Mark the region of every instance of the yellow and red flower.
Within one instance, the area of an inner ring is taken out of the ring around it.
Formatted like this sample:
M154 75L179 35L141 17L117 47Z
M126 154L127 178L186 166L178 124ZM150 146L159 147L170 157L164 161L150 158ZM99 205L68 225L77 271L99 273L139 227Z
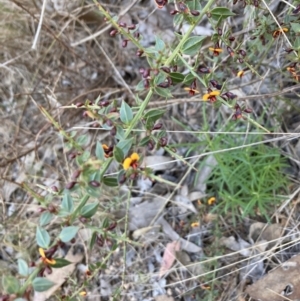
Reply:
M237 72L237 77L242 78L244 74L244 70L241 70Z
M282 28L281 28L277 30L274 31L272 35L274 37L272 38L277 38L277 37L285 32L288 32L289 31L288 28L284 27Z
M216 200L216 198L214 197L210 197L212 198L209 198L207 202L209 206L210 204L210 206L214 204L215 204Z
M124 170L128 170L131 166L133 169L137 169L138 165L138 160L139 162L140 156L136 153L132 153L131 156L126 158L123 163L123 168Z
M214 56L219 56L220 53L224 51L220 48L212 47L210 47L209 50L212 51Z
M102 144L102 146L104 153L105 158L108 158L113 156L113 147L110 146L110 147L105 144Z
M197 93L198 95L199 91L198 90L192 89L189 87L185 87L184 90L187 91L188 91L189 95L193 96Z
M39 248L39 253L44 264L49 265L53 265L57 262L53 259L47 258L45 254L45 252L43 248Z
M202 99L205 101L209 101L208 100L212 102L215 102L217 98L215 97L220 95L220 91L212 91L206 94L204 94Z

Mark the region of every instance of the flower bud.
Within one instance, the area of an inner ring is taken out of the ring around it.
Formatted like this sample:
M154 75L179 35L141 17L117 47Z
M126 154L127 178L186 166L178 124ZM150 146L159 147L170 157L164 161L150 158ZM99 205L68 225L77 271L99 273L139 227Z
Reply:
M132 24L127 27L129 28L127 29L132 30L136 29L136 25L134 24Z
M115 37L118 32L118 30L116 29L114 29L110 31L110 35L111 37Z
M81 170L78 170L74 171L72 175L72 179L76 179L80 176L81 172Z
M94 181L90 181L89 184L93 187L99 187L100 186L100 182L93 180Z
M164 66L160 68L162 70L167 73L170 73L171 71L169 67Z
M136 55L136 56L141 57L143 55L144 51L142 50L137 50Z
M119 22L118 25L123 28L126 28L127 26L128 25L124 22Z
M239 52L244 58L246 55L246 51L242 49L240 49Z
M162 123L158 123L154 125L152 129L153 130L158 130L162 128Z
M246 113L251 113L254 111L250 108L245 108L243 111Z
M169 82L164 82L157 85L157 86L161 88L168 88L170 86Z
M150 81L147 79L145 79L144 82L144 88L147 89L150 87Z
M73 188L76 184L78 182L74 181L70 181L72 182L67 183L65 187L65 188L69 190Z
M129 40L123 40L122 43L122 47L125 48L127 47L128 41Z
M52 191L54 192L58 192L58 190L57 186L51 186Z
M142 78L146 78L149 77L150 73L150 69L145 69L142 76L144 77Z
M200 14L200 12L196 10L190 10L190 13L194 16L199 16Z
M161 139L160 137L159 143L161 147L165 147L167 145L168 141L167 137L162 137Z
M170 15L176 15L178 12L179 11L174 9L170 11Z

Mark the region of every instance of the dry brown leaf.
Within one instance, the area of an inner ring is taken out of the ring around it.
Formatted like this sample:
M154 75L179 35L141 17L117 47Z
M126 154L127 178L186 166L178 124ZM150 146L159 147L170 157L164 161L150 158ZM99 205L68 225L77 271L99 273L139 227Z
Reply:
M176 258L176 251L177 253L180 249L180 242L178 241L173 241L172 243L168 243L165 249L164 253L160 270L159 274L159 278L160 278L166 274L169 271L173 264Z
M62 284L68 279L75 269L77 263L81 262L84 256L83 251L81 247L77 245L73 245L70 249L65 257L65 259L73 263L71 264L61 268L55 269L53 269L51 274L46 275L46 278L56 284L49 289L49 290L42 292L35 292L33 301L44 301L46 300L55 293L55 291L59 289Z
M191 242L180 237L173 229L166 220L162 217L156 222L161 225L164 233L172 240L176 240L180 241L181 245L181 249L192 253L202 253L202 248L195 244Z
M300 272L299 274L300 266L300 255L296 255L298 256L293 257L284 263L279 267L272 270L267 275L256 282L252 285L247 287L246 291L252 298L263 301L280 301L289 300L293 301L300 300Z
M249 240L253 242L260 241L264 240L270 242L269 247L271 247L277 243L279 238L282 236L283 232L283 228L278 224L273 224L269 225L264 223L258 222L256 222L250 226L249 235Z

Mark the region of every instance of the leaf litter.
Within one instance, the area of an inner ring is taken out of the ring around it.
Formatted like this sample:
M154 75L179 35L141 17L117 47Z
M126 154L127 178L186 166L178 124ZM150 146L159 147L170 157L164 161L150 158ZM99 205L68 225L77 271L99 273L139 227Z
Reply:
M95 98L100 94L126 98L129 92L120 85L120 80L103 57L101 52L90 43L82 43L77 47L72 48L65 42L78 43L87 37L86 27L69 27L64 19L71 15L79 23L90 24L93 32L103 28L103 20L80 1L51 1L47 3L44 21L45 28L41 32L36 54L28 53L34 39L29 28L40 13L43 1L37 1L37 7L28 1L23 1L22 6L31 8L27 12L12 1L2 1L10 8L11 26L7 26L2 33L14 36L19 37L19 25L23 26L22 40L13 37L8 43L3 43L1 53L6 62L13 61L1 70L2 80L1 87L1 115L3 122L0 128L1 146L1 186L0 194L2 209L0 232L0 274L8 274L16 270L14 259L21 256L29 260L36 260L35 251L32 247L32 227L24 226L29 216L36 224L37 199L22 194L17 183L27 182L40 193L44 193L42 188L52 185L63 186L73 168L72 164L68 164L62 150L62 140L48 127L37 109L27 98L30 89L37 103L46 107L59 119L62 127L70 127L74 124L87 125L78 112L60 111L57 106ZM220 294L223 300L233 300L243 295L243 291L238 289L240 282L231 275L236 266L240 269L237 273L240 279L250 277L253 284L245 290L253 298L264 300L296 300L300 298L298 290L299 282L296 274L299 262L297 236L293 231L275 223L270 225L245 220L242 225L236 227L212 212L208 208L197 204L199 200L205 200L208 190L206 181L210 176L216 163L214 156L208 156L194 183L195 174L191 172L188 179L166 205L165 201L173 189L163 184L137 184L140 196L130 195L130 207L121 206L112 212L116 219L124 221L124 217L128 215L128 234L138 245L129 244L126 251L127 277L124 286L124 295L134 300L146 300L171 301L176 295L186 300L206 282L204 274L215 270L209 263L215 256L209 257L211 245L217 240L212 235L216 223L220 221L222 233L230 234L220 240L220 245L228 250L226 257L218 259L219 263L216 270L223 268L228 272L216 271L216 277L221 279L220 287L226 287L226 283L232 283L232 295ZM148 18L154 5L152 0L147 10L145 4L129 12L124 18L140 20L144 18L143 32L145 44L150 45L153 41L152 31L161 32L173 39L171 19L166 12L159 11L153 14L154 18ZM116 250L112 260L94 284L89 299L94 300L100 296L110 297L122 281L123 261L123 250ZM34 300L46 300L57 289L69 290L63 284L70 275L82 283L82 277L76 274L77 263L84 263L89 258L94 262L101 261L105 253L99 249L99 254L89 254L82 252L71 256L73 246L65 257L75 264L54 271L50 277L57 283L55 289L35 294ZM126 56L117 43L112 42L102 35L102 43L115 59L115 63L128 84L133 86L137 83L139 63ZM145 165L154 165L154 170L177 185L187 169L182 163L168 163L172 159L160 153L145 156ZM185 103L168 108L171 115L197 130L202 121L199 115L200 103L189 103L187 98ZM191 137L179 133L169 136L175 142L189 142ZM91 234L80 230L78 236L80 243L85 245ZM198 25L199 35L209 35L213 29ZM113 5L123 10L129 2L113 1ZM169 120L165 120L168 128L183 129ZM214 110L207 112L213 130ZM82 134L88 134L91 142L95 135L90 131L82 129ZM285 250L280 246L287 242L296 247ZM59 40L55 41L47 28L52 28ZM245 90L246 95L250 94L257 86L253 85ZM190 229L191 219L199 222L197 227ZM184 156L186 149L178 147L178 152ZM264 84L261 91L269 92ZM2 15L2 20L7 20L8 15ZM288 152L293 153L293 147L289 146ZM278 267L267 273L267 268ZM153 225L150 223L160 213ZM275 245L281 251L272 250ZM128 62L136 65L129 67ZM223 112L228 118L229 112ZM298 143L295 148L298 154ZM297 256L288 259L292 254Z

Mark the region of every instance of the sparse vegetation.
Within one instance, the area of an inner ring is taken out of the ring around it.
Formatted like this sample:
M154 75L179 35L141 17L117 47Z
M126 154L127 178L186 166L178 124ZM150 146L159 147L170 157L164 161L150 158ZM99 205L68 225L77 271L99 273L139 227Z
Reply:
M0 3L2 80L0 113L3 121L0 127L1 151L0 167L1 171L0 257L1 291L0 300L95 300L159 300L158 295L179 300L239 300L246 297L246 281L256 282L274 263L260 264L266 257L274 261L286 242L293 249L288 256L297 254L297 214L299 145L297 119L300 109L298 98L300 31L299 22L300 4L286 1L278 3L262 0L204 1L194 0L180 1L154 0L126 2L118 1L53 1L47 7L46 2L4 0ZM255 230L262 232L253 238Z

